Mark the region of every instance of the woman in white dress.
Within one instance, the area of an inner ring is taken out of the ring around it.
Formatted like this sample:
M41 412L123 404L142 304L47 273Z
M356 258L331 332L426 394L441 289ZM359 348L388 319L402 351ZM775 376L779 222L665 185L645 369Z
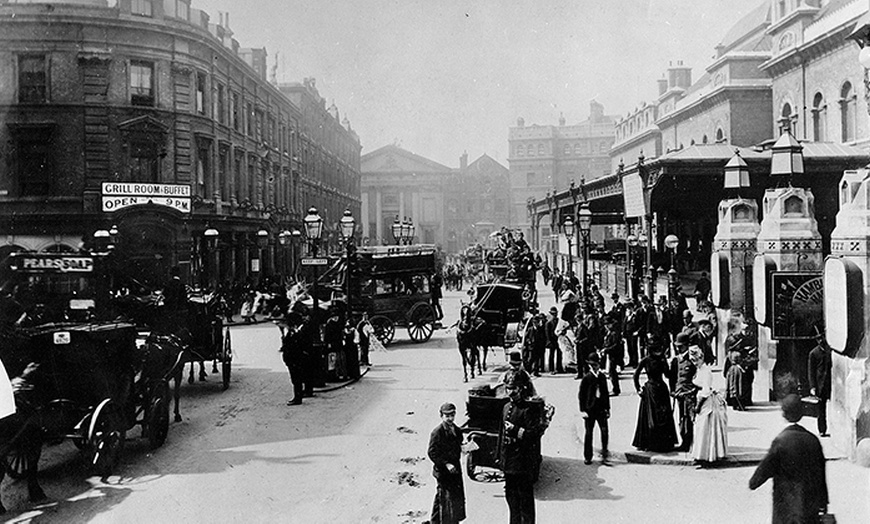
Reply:
M559 319L555 331L558 345L562 354L562 361L566 369L569 367L575 370L577 369L577 361L575 347L575 336L573 330L568 322L563 319Z
M694 382L699 388L693 440L692 455L695 460L701 462L714 462L727 456L727 417L726 404L722 395L712 388L712 368L704 362L702 351L696 346L692 346L689 350L691 358L697 369Z

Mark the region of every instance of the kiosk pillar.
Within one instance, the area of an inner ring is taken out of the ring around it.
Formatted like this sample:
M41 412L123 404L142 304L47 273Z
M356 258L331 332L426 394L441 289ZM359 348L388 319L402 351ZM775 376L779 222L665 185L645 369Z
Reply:
M755 318L758 322L758 337L760 370L757 376L759 382L766 380L771 401L777 400L790 393L808 394L807 375L808 352L814 347L815 329L823 330L822 307L822 243L814 213L814 198L811 190L795 187L767 189L763 201L764 217L761 224L753 270L753 286Z
M711 266L712 300L715 307L718 321L717 336L717 364L722 365L727 357L723 349L732 317L739 317L743 320L753 316L752 277L752 266L756 250L756 242L760 229L758 221L758 206L755 201L741 198L721 200L718 210L718 225L714 240L714 251L711 256Z
M828 409L830 430L835 446L847 453L851 460L856 460L858 442L870 436L870 372L870 342L865 335L865 327L870 319L870 210L870 170L844 171L839 187L839 210L831 239L831 254L825 262L824 273L825 296L824 311L827 341L832 350L832 388L830 404Z

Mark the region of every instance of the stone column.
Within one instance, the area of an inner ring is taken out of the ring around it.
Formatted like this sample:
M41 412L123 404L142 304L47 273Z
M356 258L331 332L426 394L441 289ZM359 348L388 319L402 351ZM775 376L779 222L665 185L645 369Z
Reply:
M383 219L382 198L382 194L380 190L376 190L375 193L376 217L376 233L377 237L376 242L372 243L372 245L381 245L384 239L383 232Z
M767 379L771 401L793 392L804 395L808 393L806 367L808 354L814 345L812 334L814 318L810 313L813 309L813 301L821 299L822 243L814 213L814 198L810 189L788 187L767 190L763 200L764 216L757 242L758 254L754 262L753 275L754 309L759 325L758 339L760 364L759 380ZM782 280L779 286L772 285L774 272L805 273L790 280ZM774 324L780 325L779 334L775 333ZM793 334L782 334L790 329L794 330ZM782 316L783 312L789 312L788 319ZM812 291L817 283L819 289ZM772 307L774 302L780 305Z
M758 221L758 207L756 201L739 198L721 200L718 210L718 225L714 240L714 249L710 261L713 304L717 309L718 329L716 335L718 348L724 348L724 341L728 334L728 325L733 316L741 315L745 317L753 317L752 304L752 265L756 250L756 242L760 229ZM722 365L726 356L724 350L719 350L717 356L718 364Z
M826 261L824 270L826 339L832 350L832 391L829 409L829 431L836 446L847 453L851 460L856 460L856 449L859 442L870 437L870 398L866 393L870 388L870 341L864 336L870 315L870 212L870 171L862 169L844 173L839 186L839 211L836 218L836 226L831 236L831 254Z

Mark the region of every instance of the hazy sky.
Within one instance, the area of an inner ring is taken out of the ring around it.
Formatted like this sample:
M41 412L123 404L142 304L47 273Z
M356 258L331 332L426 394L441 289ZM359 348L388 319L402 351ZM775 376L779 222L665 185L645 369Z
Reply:
M328 103L333 101L360 136L364 154L391 143L451 167L458 167L458 158L466 149L472 161L485 152L507 167L507 131L521 115L527 124L556 125L561 111L569 124L587 119L590 99L604 103L606 113L622 115L656 96L656 83L671 61L681 60L693 69L693 79L699 79L729 27L764 0L244 0L193 0L193 6L207 12L217 23L218 11L229 12L231 29L242 47L267 47L270 68L278 52L278 81L300 81L305 77L316 77L318 90Z

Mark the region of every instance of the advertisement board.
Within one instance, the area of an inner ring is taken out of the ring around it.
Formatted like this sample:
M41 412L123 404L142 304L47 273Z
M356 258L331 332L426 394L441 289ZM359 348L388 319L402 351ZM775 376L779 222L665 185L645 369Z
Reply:
M771 306L771 326L773 339L813 339L816 335L816 328L824 334L824 281L822 272L771 272L771 281L772 301Z

